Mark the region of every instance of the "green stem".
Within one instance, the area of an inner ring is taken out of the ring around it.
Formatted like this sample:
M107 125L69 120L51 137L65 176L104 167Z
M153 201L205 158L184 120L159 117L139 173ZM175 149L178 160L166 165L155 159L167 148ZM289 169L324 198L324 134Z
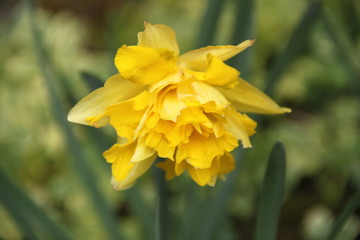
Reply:
M204 214L203 223L200 229L199 235L197 239L202 240L206 240L215 239L215 234L218 230L217 226L219 226L223 218L226 214L226 207L228 202L237 176L240 170L240 163L243 159L244 149L238 148L235 153L235 158L237 163L236 169L232 172L229 175L225 182L220 186L216 196L211 204L208 211Z
M156 209L155 228L155 239L158 240L165 240L169 239L169 229L171 226L169 209L168 208L168 191L166 185L166 181L164 176L164 172L161 169L155 168L156 182L157 191L158 197Z

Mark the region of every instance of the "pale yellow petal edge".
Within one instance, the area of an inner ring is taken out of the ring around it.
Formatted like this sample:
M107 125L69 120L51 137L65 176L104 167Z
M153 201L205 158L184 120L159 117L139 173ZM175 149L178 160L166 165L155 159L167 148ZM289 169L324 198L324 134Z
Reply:
M136 85L122 78L120 74L116 74L108 79L103 87L97 89L85 97L81 100L72 108L68 114L67 118L70 122L82 124L89 125L87 119L92 117L96 117L104 113L107 106L116 103L126 100L135 96L145 89L143 86Z

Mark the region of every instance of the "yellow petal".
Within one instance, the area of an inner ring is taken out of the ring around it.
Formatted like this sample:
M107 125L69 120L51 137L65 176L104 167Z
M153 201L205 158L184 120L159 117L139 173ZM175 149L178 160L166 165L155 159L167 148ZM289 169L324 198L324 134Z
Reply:
M240 74L240 72L226 64L218 58L210 54L208 56L208 60L209 62L205 72L204 81L209 84L211 85L215 85L222 86L228 85L237 80Z
M140 121L143 116L148 103L149 95L148 91L145 91L133 98L127 101L124 101L120 103L114 104L108 107L105 113L105 115L109 116L110 120L110 124L114 127L116 131L118 136L124 137L129 139L133 137L136 129Z
M202 109L201 109L197 107L189 107L182 110L181 114L177 120L176 124L180 126L188 124L197 123L203 124L210 128L213 126L209 119L208 118L203 112Z
M153 94L158 94L161 90L170 85L177 84L181 82L182 80L182 75L177 72L175 72L175 73L167 75L165 78L149 86L149 92Z
M154 147L157 152L158 156L162 158L168 158L172 160L174 159L174 154L176 147L171 146L165 137L164 136L158 145Z
M145 28L144 32L142 32L138 33L138 46L142 46L152 48L165 48L173 52L176 57L179 53L179 49L174 31L166 25L160 24L153 25L149 23L145 22L144 24Z
M152 156L156 153L154 149L145 145L145 139L143 138L139 138L141 139L138 139L136 148L130 161L133 162L139 162Z
M183 161L179 163L175 163L175 162L174 160L175 166L175 172L176 176L180 176L186 169L189 165L186 161Z
M207 65L207 54L211 54L216 57L223 61L224 61L238 54L247 48L254 44L255 40L247 40L236 46L229 45L223 46L210 46L191 51L184 54L179 57L179 64L184 67L189 68L193 70L200 71L204 71Z
M235 167L235 162L232 154L231 154L227 152L222 156L220 157L219 162L219 169L217 173L217 175L221 175L226 174L232 171Z
M136 142L129 142L127 143L122 145L118 144L114 144L111 148L104 152L103 155L108 163L112 163L112 173L115 178L119 181L123 179L128 175L129 171L133 168L134 164L130 161L134 153L136 145Z
M107 106L126 100L133 97L143 91L144 87L136 85L124 79L118 74L116 74L108 79L103 87L97 89L88 95L75 105L71 110L68 115L68 120L71 122L89 125L89 121L85 120L92 117L96 117L103 114L106 110ZM107 124L107 121L103 121L101 125L102 126Z
M251 120L250 118L245 115L238 113L234 110L228 108L225 112L225 117L226 121L224 123L224 128L229 132L234 135L237 139L241 140L244 148L248 148L251 147L249 136L254 134L255 132L256 125L257 125L255 121Z
M211 171L208 169L196 169L193 167L190 166L187 168L189 173L191 177L198 185L203 186L204 186L210 182L211 182L212 178Z
M150 167L154 161L157 155L153 155L147 158L143 159L139 162L134 162L130 161L134 158L134 153L136 152L137 144L136 142L129 142L123 145L117 144L113 145L109 150L105 151L103 155L106 158L107 162L112 163L112 174L114 178L112 181L113 187L118 190L122 190L131 187L135 180L146 172Z
M120 73L124 78L129 80L137 84L142 85L146 85L151 84L157 82L161 80L169 74L175 71L176 67L176 63L174 57L172 53L165 49L155 49L139 46L127 46L125 45L119 48L115 57L115 64Z
M229 103L225 97L215 88L203 82L192 82L192 87L195 93L195 96L198 101L201 105L203 105L207 103L214 102L216 103L216 110L214 111L220 111L229 105Z
M174 122L170 121L160 120L156 126L147 134L147 138L146 141L148 146L152 146L158 150L160 152L164 152L161 146L164 146L166 150L166 148L174 148L181 142L185 141L188 136L190 136L185 134L189 134L186 130L186 126L178 126L178 124ZM173 159L172 156L167 156L168 158ZM159 134L160 136L157 135ZM155 136L150 136L153 135Z
M156 155L153 156L140 162L134 163L134 164L133 168L129 171L127 177L120 181L117 181L113 176L111 183L114 189L117 190L124 190L130 188L134 184L136 180L144 174L152 165L156 158Z
M178 96L175 88L171 90L165 92L163 98L160 94L160 98L159 101L161 104L159 112L160 118L164 120L169 120L175 122L177 118L180 114L181 110L185 108L186 106L183 102L178 99Z
M165 176L166 180L171 180L176 176L175 171L175 165L174 161L172 161L168 159L166 159L166 160L156 164L156 166L165 171Z
M224 150L223 146L221 144L217 144L218 139L215 139L214 136L205 137L195 132L190 136L189 143L179 145L176 154L176 162L179 163L185 159L188 163L194 167L203 169L204 168L210 168L213 158L218 155L222 155Z
M232 102L236 109L241 112L245 112L265 114L278 114L291 112L291 109L278 106L272 99L258 89L253 86L240 78L238 84L232 89L219 87L218 89L228 100Z
M223 149L222 153L229 152L233 151L237 146L238 148L238 139L234 136L231 134L227 132L224 132L226 133L222 136L216 139L218 143L222 148ZM221 155L223 154L218 154Z
M224 155L215 157L212 162L212 164L210 168L203 169L199 169L195 168L190 165L187 165L186 167L190 175L195 182L201 186L207 185L212 186L214 186L216 182L217 176L221 176L232 171L235 167L235 162L233 157L230 153L226 152Z
M160 133L158 133L154 131L151 131L145 135L145 142L146 146L148 146L154 148L158 145L159 145L162 140L162 134Z

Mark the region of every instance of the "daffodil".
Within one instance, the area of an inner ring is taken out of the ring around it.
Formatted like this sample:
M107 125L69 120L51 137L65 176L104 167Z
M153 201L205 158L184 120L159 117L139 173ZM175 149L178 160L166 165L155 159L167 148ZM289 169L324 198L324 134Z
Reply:
M123 46L118 49L115 58L115 64L119 73L109 78L102 87L89 94L73 107L68 116L69 121L101 128L109 123L116 131L119 140L103 154L108 163L112 164L112 183L115 189L125 189L131 187L137 179L151 167L158 156L164 160L156 165L165 171L168 180L187 172L196 183L202 186L215 184L217 178L223 176L233 170L235 165L233 157L230 152L234 150L240 141L245 149L251 147L249 136L255 133L256 123L244 113L279 114L290 112L290 109L281 107L259 90L240 77L240 72L224 63L224 61L238 54L253 44L255 40L247 40L235 46L208 46L179 55L179 48L173 30L167 26L145 23L145 31L138 33L138 46Z

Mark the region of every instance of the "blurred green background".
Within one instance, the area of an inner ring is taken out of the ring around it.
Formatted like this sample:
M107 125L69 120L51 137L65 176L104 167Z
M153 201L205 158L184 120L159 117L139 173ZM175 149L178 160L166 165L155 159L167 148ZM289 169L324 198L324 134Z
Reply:
M101 0L75 1L39 0L33 8L21 1L1 0L0 5L0 118L0 168L53 221L75 239L113 239L106 228L110 226L104 219L114 218L121 235L129 239L152 239L154 234L157 193L156 168L138 180L134 188L119 193L110 187L110 168L101 155L115 140L115 132L110 128L94 129L65 122L66 114L77 101L90 92L96 79L104 81L117 71L112 62L116 51L122 44L136 45L138 32L143 30L143 21L166 24L175 30L182 53L206 45L235 44L247 39L257 39L256 44L240 56L228 62L240 70L245 79L270 94L280 105L293 108L293 113L279 116L252 116L260 122L256 134L252 139L253 148L244 150L242 160L237 166L236 176L229 197L221 211L213 239L254 239L257 205L268 157L275 141L280 140L286 146L287 165L285 197L280 219L277 239L325 239L335 219L360 185L360 0L297 1L283 0L229 0L225 1L209 0ZM197 213L200 217L215 197L223 183L219 182L215 188L195 186L185 175L166 183L169 209L172 220L168 227L172 234L170 239L194 239L202 219L190 213ZM0 205L0 239L26 239L17 221L4 205ZM350 216L337 239L360 239L360 210L356 209ZM96 196L100 196L104 203L98 204ZM108 215L102 212L106 208L110 209ZM40 239L52 239L40 234ZM193 223L187 223L186 219L193 219Z

